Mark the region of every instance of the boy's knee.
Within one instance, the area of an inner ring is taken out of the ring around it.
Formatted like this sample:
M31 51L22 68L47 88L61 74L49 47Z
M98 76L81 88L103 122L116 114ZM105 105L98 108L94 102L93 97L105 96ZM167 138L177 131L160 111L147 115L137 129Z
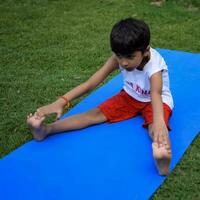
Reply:
M94 122L105 122L107 120L105 116L101 111L99 108L95 108L91 110L90 110L85 113L91 120L94 120Z

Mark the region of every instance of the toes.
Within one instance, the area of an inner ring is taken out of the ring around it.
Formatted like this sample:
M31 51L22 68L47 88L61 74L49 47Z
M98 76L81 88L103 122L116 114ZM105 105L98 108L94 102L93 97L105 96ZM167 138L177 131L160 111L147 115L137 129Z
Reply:
M168 151L171 151L171 148L170 147L166 147L167 152Z
M169 144L166 144L165 147L166 150L171 152L171 148Z
M170 154L171 156L172 152L170 148L168 151L167 149L168 154Z
M32 117L33 114L31 113L27 116L27 120L28 119L31 117Z

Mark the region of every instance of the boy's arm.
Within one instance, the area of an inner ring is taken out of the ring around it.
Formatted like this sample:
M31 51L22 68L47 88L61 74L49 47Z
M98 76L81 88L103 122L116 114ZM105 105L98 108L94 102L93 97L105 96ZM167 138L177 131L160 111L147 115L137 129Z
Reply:
M117 69L118 69L118 63L114 54L113 54L99 70L95 73L85 82L76 87L62 96L66 97L69 101L70 101L80 96L81 96L90 91L100 84L110 73ZM63 101L63 99L60 99L58 100Z
M46 116L52 113L56 113L57 115L57 119L59 119L67 102L65 101L70 101L88 92L93 89L98 85L112 72L116 69L118 68L118 63L115 57L115 55L112 55L102 67L92 76L85 82L76 87L62 96L65 98L59 98L54 102L48 105L38 108L36 112L34 113L39 117L41 117Z
M162 72L160 71L151 76L150 80L151 88L151 99L153 114L153 121L152 128L154 140L154 142L157 142L160 146L160 144L169 143L168 138L168 130L165 123L164 119L164 115L162 97Z

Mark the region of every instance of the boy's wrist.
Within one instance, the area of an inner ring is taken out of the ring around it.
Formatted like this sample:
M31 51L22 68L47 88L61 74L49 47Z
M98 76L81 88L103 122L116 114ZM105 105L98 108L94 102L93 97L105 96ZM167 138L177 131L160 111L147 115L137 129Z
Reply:
M164 118L160 117L158 118L154 118L153 120L153 124L156 124L165 123L165 122Z
M65 104L64 100L58 98L54 103L62 107L65 107L66 104Z
M56 103L57 103L63 107L70 107L70 101L64 96L59 96L56 101Z

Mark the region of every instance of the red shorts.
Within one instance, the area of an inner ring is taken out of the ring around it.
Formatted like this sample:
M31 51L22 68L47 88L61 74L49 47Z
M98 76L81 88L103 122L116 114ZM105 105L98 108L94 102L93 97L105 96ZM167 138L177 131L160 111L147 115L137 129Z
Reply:
M142 115L145 121L143 125L144 129L149 127L147 126L153 122L153 118L151 102L141 102L135 99L129 95L123 90L121 92L107 100L98 106L98 107L101 111L106 117L108 122L110 123L114 122L118 122L124 120L134 117L140 114ZM164 119L167 126L169 130L171 130L169 125L168 122L172 111L168 105L164 103L163 102L164 115Z

